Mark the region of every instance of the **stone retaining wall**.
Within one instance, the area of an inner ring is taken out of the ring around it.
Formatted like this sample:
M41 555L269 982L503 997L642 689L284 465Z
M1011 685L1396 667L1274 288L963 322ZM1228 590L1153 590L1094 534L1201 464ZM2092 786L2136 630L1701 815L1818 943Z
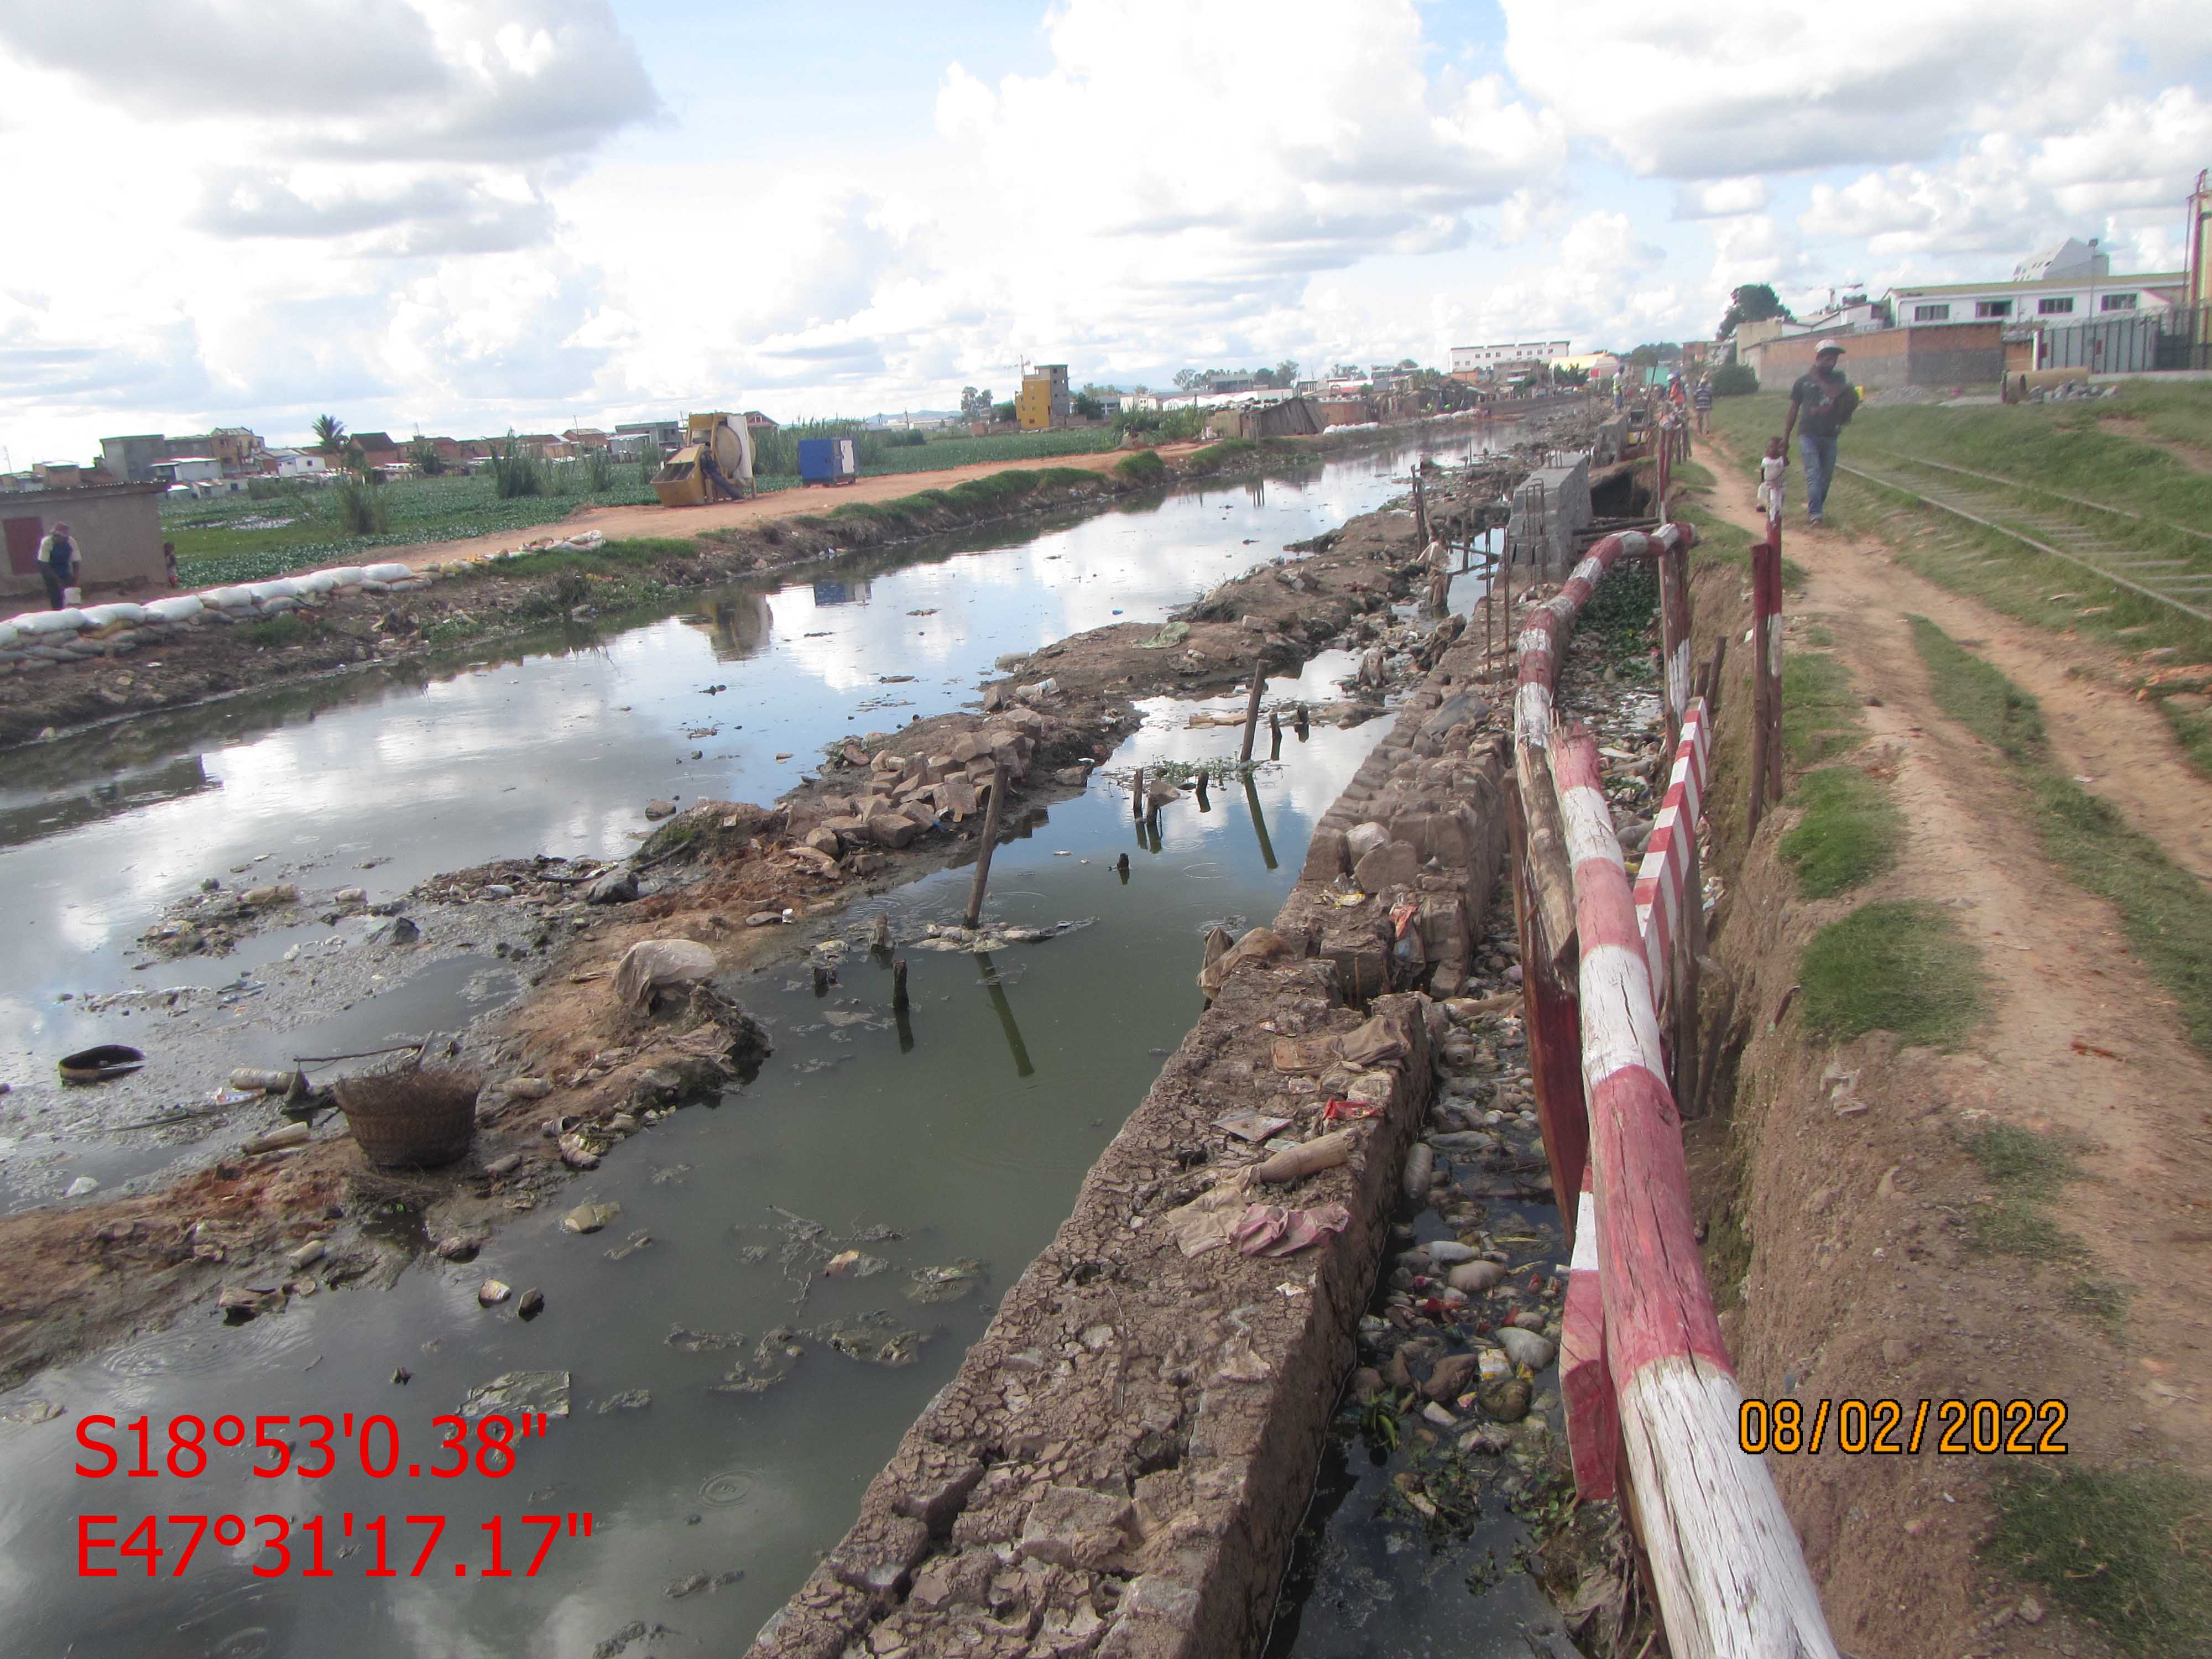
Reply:
M1401 1171L1429 1101L1431 1034L1443 1011L1409 986L1456 990L1502 859L1504 750L1496 717L1472 686L1482 647L1464 639L1448 650L1317 830L1297 885L1270 930L1247 934L1214 1001L1085 1179L1070 1218L1007 1294L992 1323L865 1493L856 1524L754 1643L752 1659L830 1659L841 1655L1112 1656L1112 1659L1218 1659L1254 1650L1263 1637L1400 1194ZM1266 1156L1217 1126L1224 1115L1250 1109L1293 1119L1290 1139L1346 1135L1347 1160L1285 1187L1255 1187L1224 1209L1232 1218L1249 1201L1348 1211L1344 1231L1288 1257L1244 1256L1232 1244L1187 1255L1171 1213ZM1365 900L1349 908L1324 896L1329 882L1354 867ZM1373 1102L1379 1116L1324 1121L1331 1097ZM1351 1058L1314 1061L1311 1044L1357 1033Z

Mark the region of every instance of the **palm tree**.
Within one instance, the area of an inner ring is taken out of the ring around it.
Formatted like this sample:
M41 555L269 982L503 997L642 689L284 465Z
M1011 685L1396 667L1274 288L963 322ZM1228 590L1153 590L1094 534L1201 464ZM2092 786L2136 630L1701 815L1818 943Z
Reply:
M311 426L319 449L325 454L337 455L348 437L344 423L336 416L326 413L317 416Z

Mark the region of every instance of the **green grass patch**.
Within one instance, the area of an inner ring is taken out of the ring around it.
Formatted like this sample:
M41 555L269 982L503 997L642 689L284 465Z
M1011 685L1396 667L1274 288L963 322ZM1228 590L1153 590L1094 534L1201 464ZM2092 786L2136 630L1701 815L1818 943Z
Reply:
M2004 1123L1988 1123L1977 1129L1967 1139L1967 1148L1986 1180L2001 1189L2021 1197L2045 1198L2054 1195L2075 1172L2072 1160L2054 1139L2020 1126Z
M1972 1028L1983 1013L1983 981L1976 952L1947 911L1920 902L1887 901L1868 904L1820 930L1805 949L1799 975L1805 1021L1810 1031L1831 1041L1844 1041L1877 1029L1895 1031L1909 1042L1948 1047Z
M2203 882L2173 865L2154 840L2130 827L2117 810L2045 763L2046 743L2038 705L1991 665L1965 649L1929 621L1911 618L1915 644L1929 667L1942 710L1999 749L2013 764L2030 804L2032 817L2045 852L2074 881L2115 906L2130 943L2150 975L2175 998L2190 1038L2200 1049L2212 1054L2212 896Z
M1130 483L1146 484L1167 482L1169 470L1156 452L1148 449L1135 452L1118 461L1113 470L1117 476Z
M1717 480L1712 471L1702 464L1693 460L1682 460L1674 463L1670 471L1670 481L1674 483L1698 489L1711 489Z
M1780 855L1795 867L1800 892L1808 898L1828 898L1863 884L1894 866L1902 819L1882 785L1853 766L1833 766L1810 771L1800 780L1795 799L1803 815L1780 842Z
M2067 1310L2096 1325L2108 1339L2118 1342L2124 1334L2128 1304L2132 1292L2129 1286L2118 1281L2077 1275L2069 1279L2063 1297Z
M2189 1037L2200 1050L2212 1054L2212 894L2199 879L2172 864L2155 841L2129 826L2116 809L2062 775L2038 767L2027 778L2038 830L2045 849L2074 880L2116 906L2135 952L2154 980L2176 999Z
M264 621L242 624L237 629L238 636L246 642L260 648L277 648L301 642L310 637L313 630L309 625L296 615L287 613Z
M2086 1252L2079 1243L2059 1229L2040 1206L2021 1198L2002 1197L1976 1208L1969 1230L1967 1245L1978 1253L2010 1255L2037 1261L2067 1263L2086 1259Z
M1929 672L1936 701L1945 713L2015 762L2039 763L2047 751L2047 739L2037 700L2014 687L2002 672L1956 643L1940 627L1923 617L1908 617L1915 646Z
M1783 739L1785 756L1799 768L1812 767L1836 753L1856 746L1862 739L1862 701L1852 688L1849 672L1836 657L1817 653L1796 652L1785 654L1783 672Z
M1676 501L1674 510L1676 518L1692 526L1697 530L1697 544L1689 555L1692 568L1708 565L1729 565L1739 569L1748 582L1750 573L1750 550L1760 538L1742 526L1715 514L1692 499ZM1785 554L1782 562L1782 576L1785 592L1802 592L1807 573Z
M1986 1550L1990 1560L2045 1589L2069 1615L2094 1625L2122 1651L2148 1659L2206 1659L2212 1655L2212 1486L2169 1469L2100 1469L2077 1467L2070 1458L2059 1474L2045 1465L2008 1474L1995 1488L1996 1522Z

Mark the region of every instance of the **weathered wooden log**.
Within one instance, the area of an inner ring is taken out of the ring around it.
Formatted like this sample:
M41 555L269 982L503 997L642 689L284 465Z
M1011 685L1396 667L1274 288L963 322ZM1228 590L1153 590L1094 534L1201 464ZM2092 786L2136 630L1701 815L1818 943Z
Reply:
M1264 689L1264 653L1255 658L1253 668L1240 755L1240 763L1250 763L1255 740L1261 702Z
M1007 786L1006 768L995 768L986 779L988 793L974 880L965 917L965 925L972 929L979 925L992 859L995 848Z
M1833 1659L1837 1652L1802 1551L1764 1459L1739 1450L1741 1399L1700 1264L1678 1116L1662 1072L1656 1012L1626 868L1601 784L1595 742L1582 732L1560 734L1551 753L1575 869L1585 1083L1589 1100L1595 1224L1607 1360L1615 1387L1630 1482L1670 1648L1680 1659Z

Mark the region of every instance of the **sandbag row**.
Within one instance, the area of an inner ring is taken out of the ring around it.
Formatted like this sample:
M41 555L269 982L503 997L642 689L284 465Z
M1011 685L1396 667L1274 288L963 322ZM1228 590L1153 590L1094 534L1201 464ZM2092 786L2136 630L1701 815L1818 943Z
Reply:
M144 604L118 603L27 612L0 621L0 672L122 654L167 637L175 629L208 623L231 623L270 618L356 592L380 593L411 591L429 586L434 577L404 564L389 562L369 565L342 567L255 583L221 586L165 598Z

